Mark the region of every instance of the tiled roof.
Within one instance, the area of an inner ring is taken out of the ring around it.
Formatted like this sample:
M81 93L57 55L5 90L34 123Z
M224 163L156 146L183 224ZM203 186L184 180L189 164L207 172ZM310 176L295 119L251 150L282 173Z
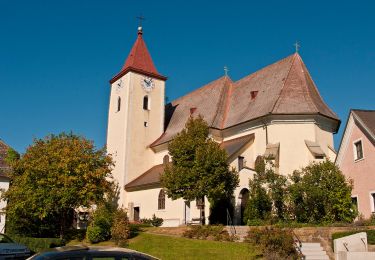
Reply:
M362 124L364 124L364 125L370 133L368 133L374 137L375 137L375 110L363 110L353 109L352 112L360 119Z
M219 146L227 152L227 156L230 157L234 154L236 153L248 143L252 140L254 140L254 134L250 134L241 137L226 141L222 142Z
M145 42L142 36L143 34L142 29L139 29L137 38L121 70L110 82L112 83L114 82L129 71L133 71L137 72L154 77L166 80L166 77L159 74L154 64Z
M195 108L195 115L201 114L211 128L222 129L228 128L263 116L271 114L290 114L294 115L319 114L337 121L337 127L339 124L339 119L335 113L325 104L307 69L298 53L295 53L248 76L234 83L229 77L222 77L174 101L166 106L166 120L167 124L165 133L149 146L153 147L169 141L184 128L186 122L190 115L190 109Z
M162 163L151 168L141 175L124 186L127 191L135 191L133 190L152 188L160 185L160 177L161 175L164 171L164 166Z
M127 191L132 191L144 189L152 188L160 186L160 177L164 171L164 164L160 164L151 168L135 179L124 186ZM240 150L245 145L254 139L254 134L251 134L223 142L220 145L222 149L226 150L228 157L232 156L234 154Z

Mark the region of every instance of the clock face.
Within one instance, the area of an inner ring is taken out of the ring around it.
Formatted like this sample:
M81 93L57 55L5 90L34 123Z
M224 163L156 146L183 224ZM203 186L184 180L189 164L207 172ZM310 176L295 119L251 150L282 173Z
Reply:
M122 81L122 79L120 79L116 84L116 91L119 92L123 86Z
M149 92L150 91L154 88L155 84L152 78L150 77L144 77L142 80L142 87L143 87L145 91Z

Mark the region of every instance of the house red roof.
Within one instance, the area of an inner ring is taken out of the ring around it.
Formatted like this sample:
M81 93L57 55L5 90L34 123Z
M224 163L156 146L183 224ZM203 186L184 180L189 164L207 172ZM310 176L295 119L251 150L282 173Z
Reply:
M186 122L190 115L190 111L195 111L194 115L201 114L211 128L220 129L224 129L271 114L276 115L307 115L312 114L321 115L336 121L337 129L340 122L338 117L327 105L323 100L298 52L247 76L235 83L227 76L218 79L166 105L166 130L159 138L149 146L153 147L168 142L178 133L184 128Z
M142 28L138 28L138 36L124 64L121 70L117 75L112 78L110 82L112 83L121 77L129 71L138 72L142 74L147 75L164 80L167 78L159 74L154 64L145 42L143 39L143 33Z
M366 129L369 133L374 139L375 141L375 110L366 110L352 109L352 111L356 116L357 120L360 120L360 122Z

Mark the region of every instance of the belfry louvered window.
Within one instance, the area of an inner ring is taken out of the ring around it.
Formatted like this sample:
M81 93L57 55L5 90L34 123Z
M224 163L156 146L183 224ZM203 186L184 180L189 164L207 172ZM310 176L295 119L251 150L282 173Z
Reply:
M121 99L122 98L118 97L117 102L117 112L119 112L121 108Z
M146 94L146 96L144 96L143 101L143 109L145 110L149 110L149 98Z

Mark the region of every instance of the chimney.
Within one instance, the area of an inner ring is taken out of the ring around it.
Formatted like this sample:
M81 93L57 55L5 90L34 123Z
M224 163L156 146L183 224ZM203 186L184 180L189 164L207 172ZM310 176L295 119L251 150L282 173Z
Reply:
M191 109L190 107L190 115L193 115L197 108L196 107L192 107Z
M251 100L254 100L256 97L258 93L258 91L252 91L250 92L251 96Z

